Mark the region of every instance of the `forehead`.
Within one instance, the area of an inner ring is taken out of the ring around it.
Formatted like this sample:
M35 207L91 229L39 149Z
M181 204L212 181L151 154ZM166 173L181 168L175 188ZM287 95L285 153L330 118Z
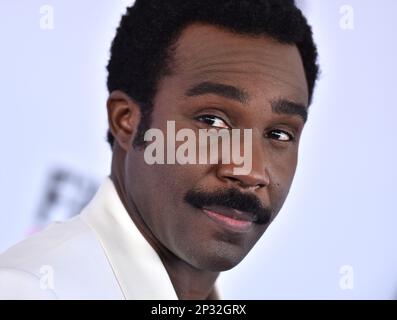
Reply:
M308 105L308 89L301 57L296 46L292 45L281 44L269 37L261 36L254 37L250 36L235 34L231 32L214 26L202 24L193 24L184 29L175 45L172 70L173 74L181 85L186 87L204 81L214 81L232 85L238 85L243 88L252 96L264 94L270 98L288 98L304 105Z

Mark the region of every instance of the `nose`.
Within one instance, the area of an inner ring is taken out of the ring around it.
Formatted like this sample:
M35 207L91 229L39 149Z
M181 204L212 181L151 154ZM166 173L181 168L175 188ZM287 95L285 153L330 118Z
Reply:
M255 145L252 151L252 165L250 173L243 175L239 175L235 174L236 170L233 170L238 166L232 162L228 164L219 164L217 170L217 175L219 179L231 186L236 186L242 189L251 189L255 190L264 188L270 185L270 178L268 170L268 166L265 153L263 149L263 145Z
M261 189L267 187L270 183L268 176L265 169L259 170L255 170L253 167L250 173L246 175L234 175L234 165L230 164L231 165L222 165L218 172L218 178L232 185L236 185L240 188L245 189Z

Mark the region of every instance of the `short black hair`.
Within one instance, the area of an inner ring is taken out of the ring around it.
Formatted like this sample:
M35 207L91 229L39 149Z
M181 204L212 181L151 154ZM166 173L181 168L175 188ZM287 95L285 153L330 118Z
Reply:
M142 115L137 136L134 145L139 146L143 141L144 132L150 128L151 114L159 80L164 76L171 73L172 52L171 48L186 27L196 22L211 24L238 34L255 36L266 35L284 44L295 44L299 50L303 63L309 91L309 103L311 103L315 84L319 71L317 60L317 49L313 39L312 30L300 9L296 7L294 0L136 0L122 18L111 47L111 56L107 67L108 73L107 85L109 92L120 90L129 95L140 107ZM107 138L112 147L114 143L114 138L109 129Z

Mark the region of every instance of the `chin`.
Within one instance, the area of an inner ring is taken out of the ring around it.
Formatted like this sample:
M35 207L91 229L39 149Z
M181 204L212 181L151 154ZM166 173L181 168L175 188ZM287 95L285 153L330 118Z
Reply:
M190 264L200 270L204 270L214 272L221 272L229 270L233 268L239 264L243 259L246 255L246 253L237 252L229 249L230 250L218 250L210 252L206 252L201 255L195 255Z
M238 265L242 260L242 259L237 260L235 259L231 259L227 257L214 257L211 259L207 260L205 264L201 264L200 268L198 269L214 272L222 272L230 270Z

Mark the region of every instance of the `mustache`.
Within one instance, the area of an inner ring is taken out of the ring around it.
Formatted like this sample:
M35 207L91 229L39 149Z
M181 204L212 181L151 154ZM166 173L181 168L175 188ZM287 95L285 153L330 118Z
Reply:
M184 198L184 201L196 208L199 209L210 206L220 206L250 213L256 216L257 220L254 223L261 224L266 224L270 222L272 214L272 208L264 207L259 199L254 194L245 194L235 189L218 190L214 192L208 192L198 189L192 189L187 192Z

